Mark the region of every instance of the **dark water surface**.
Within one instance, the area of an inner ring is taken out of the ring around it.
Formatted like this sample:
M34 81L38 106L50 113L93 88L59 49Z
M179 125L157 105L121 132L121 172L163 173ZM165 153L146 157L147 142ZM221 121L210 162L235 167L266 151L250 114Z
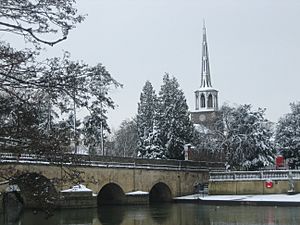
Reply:
M24 211L19 218L14 218L15 216L13 212L8 213L11 215L0 215L0 224L9 225L121 225L148 225L152 224L169 225L300 225L300 207L279 207L245 206L206 206L195 204L161 204L163 205L139 206L108 206L97 209L87 209L65 210L55 211L54 215L47 219L45 214L40 212L36 213L30 210Z

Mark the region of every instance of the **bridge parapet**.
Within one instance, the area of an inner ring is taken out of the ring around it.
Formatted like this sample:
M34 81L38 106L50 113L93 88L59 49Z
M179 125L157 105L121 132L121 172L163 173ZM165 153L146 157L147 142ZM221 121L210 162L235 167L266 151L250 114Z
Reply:
M0 162L36 164L59 164L79 166L101 167L110 168L127 168L161 170L169 170L192 171L215 170L224 170L224 163L220 162L193 161L169 160L163 160L136 158L125 158L121 157L101 156L79 155L69 154L59 155L48 157L40 155L27 154L23 154L17 155L13 153L0 153Z

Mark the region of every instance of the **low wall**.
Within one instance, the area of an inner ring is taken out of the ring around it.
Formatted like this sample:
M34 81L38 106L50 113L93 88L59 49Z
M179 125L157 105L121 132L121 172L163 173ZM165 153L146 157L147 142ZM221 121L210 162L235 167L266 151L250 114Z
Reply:
M276 194L287 193L289 189L289 181L280 181L276 180L278 181L272 181L274 186L270 187L266 187L266 181L213 181L209 182L209 194L212 195L234 195L257 194ZM295 181L295 192L300 192L300 181Z
M291 185L294 185L293 192L300 192L300 170L272 170L268 171L242 171L220 172L211 172L209 180L209 195L235 195L258 194L278 194L287 193L291 189ZM271 186L267 186L267 182L271 182Z
M64 194L63 192L60 200L58 204L59 206L57 207L62 208L90 208L97 207L97 196L93 196L91 192L65 192Z

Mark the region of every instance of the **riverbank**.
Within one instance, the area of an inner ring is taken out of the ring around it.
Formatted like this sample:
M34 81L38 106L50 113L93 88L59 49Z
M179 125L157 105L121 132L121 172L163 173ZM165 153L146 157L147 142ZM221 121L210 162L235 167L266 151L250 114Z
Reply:
M259 195L211 195L196 194L192 195L173 198L175 202L180 202L195 203L211 205L251 205L272 206L300 206L300 194L288 195L290 194L281 194Z

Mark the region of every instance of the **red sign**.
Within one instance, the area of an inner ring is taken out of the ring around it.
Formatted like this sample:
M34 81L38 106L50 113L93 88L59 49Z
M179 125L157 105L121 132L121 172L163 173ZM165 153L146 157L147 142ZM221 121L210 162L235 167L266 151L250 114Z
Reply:
M273 182L271 181L266 181L265 184L266 188L272 188L273 186Z

